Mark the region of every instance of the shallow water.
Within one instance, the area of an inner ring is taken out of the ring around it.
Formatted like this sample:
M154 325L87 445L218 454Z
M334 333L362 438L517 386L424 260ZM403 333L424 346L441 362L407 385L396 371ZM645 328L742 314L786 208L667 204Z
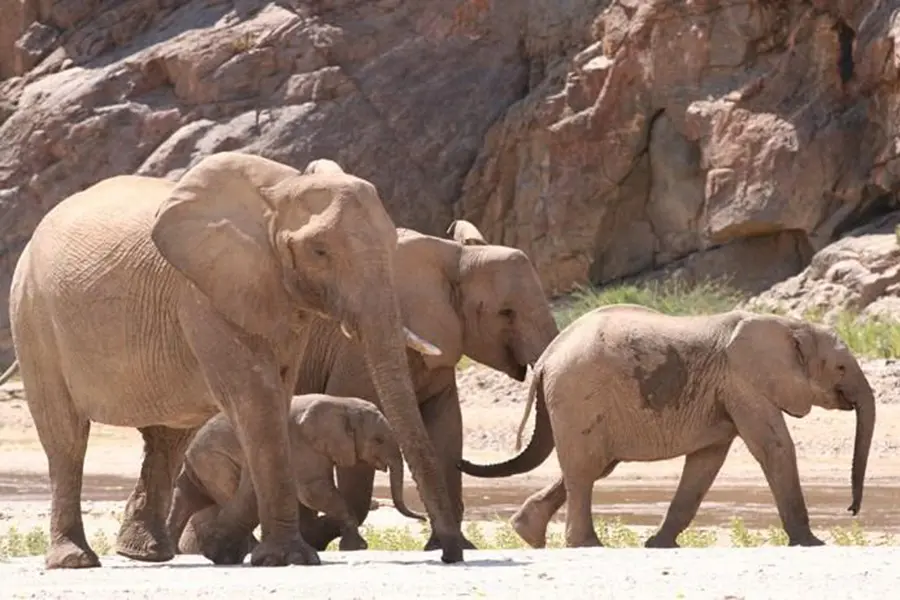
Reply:
M661 522L675 489L675 482L652 486L617 486L607 483L594 485L594 516L609 519L619 517L629 526L656 526ZM769 489L761 487L714 486L705 499L693 524L697 526L728 526L732 517L739 516L749 528L762 528L778 524L777 512ZM521 486L475 486L465 482L466 520L508 518L539 485ZM847 509L850 502L850 486L820 486L810 485L803 488L810 514L810 520L815 529L824 529L838 526L847 527L854 521ZM900 488L883 485L867 486L859 519L860 525L868 531L900 531ZM0 501L33 501L49 503L49 481L45 475L0 473ZM134 484L134 479L108 475L85 475L83 498L87 501L125 501ZM423 510L417 494L411 486L406 487L406 497L411 508ZM390 498L388 487L375 486L375 496L381 498ZM565 514L561 510L556 517L560 518Z

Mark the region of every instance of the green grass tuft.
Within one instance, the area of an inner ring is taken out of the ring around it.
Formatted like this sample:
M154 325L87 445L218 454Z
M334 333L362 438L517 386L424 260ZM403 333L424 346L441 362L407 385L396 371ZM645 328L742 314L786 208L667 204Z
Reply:
M368 542L369 550L398 551L421 551L430 532L425 524L417 530L408 526L376 527L364 525L360 532ZM527 545L515 532L506 520L497 517L487 523L467 522L463 532L479 549L494 550L527 549ZM23 534L13 525L5 535L0 535L0 560L16 557L39 556L46 552L50 538L44 529L37 527ZM740 517L733 517L727 533L732 547L786 546L789 541L781 527L771 526L763 530L749 530ZM641 548L649 534L629 527L618 517L610 520L594 519L594 526L601 543L610 548ZM826 542L832 545L851 546L893 546L897 543L893 533L885 533L877 538L868 535L855 520L849 527L835 527L828 532ZM687 548L709 548L719 544L717 532L711 529L688 528L678 538L678 545ZM106 532L99 530L90 539L91 547L101 556L112 554L112 545ZM547 548L561 548L565 546L561 531L549 531L547 538ZM338 550L338 539L328 546L328 551Z

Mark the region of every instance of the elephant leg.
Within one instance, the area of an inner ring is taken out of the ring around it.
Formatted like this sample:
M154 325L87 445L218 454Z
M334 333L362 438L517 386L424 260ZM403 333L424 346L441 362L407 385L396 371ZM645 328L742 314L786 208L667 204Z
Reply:
M337 487L341 496L359 525L363 524L370 510L373 491L375 470L371 466L364 464L358 464L351 467L336 467ZM335 539L342 537L342 523L328 514L317 516L315 511L307 510L300 513L300 530L304 538L316 549L322 551Z
M546 544L546 533L549 522L552 517L566 501L566 490L561 477L549 485L528 497L523 504L510 519L513 528L521 538L533 548L544 548Z
M210 392L235 429L252 483L252 496L256 497L262 539L252 552L250 561L253 566L280 566L290 564L319 565L320 560L316 552L303 538L299 529L296 494L293 487L287 417L290 393L285 387L276 358L268 348L227 321L209 305L202 295L192 292L191 300L179 303L179 321L186 340L198 362ZM221 530L204 544L204 555L218 565L231 561L243 562L243 555L238 556L243 539L236 539L238 531Z
M707 447L687 455L677 489L663 522L658 531L645 542L645 548L675 548L679 547L676 541L679 534L686 529L694 518L702 501L722 467L732 444L733 438L726 442Z
M183 550L180 540L191 517L203 509L216 505L215 501L195 483L189 472L186 468L181 471L176 479L169 512L166 522L167 533L176 553L188 553L197 554L198 550L191 551Z
M174 557L176 540L170 540L166 524L173 492L174 479L183 462L184 453L197 429L177 429L160 426L140 428L144 441L144 454L140 476L126 504L122 523L117 537L116 552L131 559L150 562L161 562L170 560Z
M100 567L99 558L87 542L82 519L81 502L84 462L90 431L90 422L77 413L61 375L46 370L38 377L32 377L30 363L20 356L20 366L26 386L28 404L41 445L47 457L51 492L50 542L45 558L45 564L47 569Z
M789 545L813 546L825 544L811 532L808 513L801 487L797 465L795 447L780 409L764 401L749 403L741 399L726 406L731 418L750 452L761 466L776 503L778 512L789 539Z
M562 476L549 485L528 497L521 507L511 517L510 522L513 528L521 538L533 548L544 548L546 544L546 534L550 519L560 509L567 499L566 490ZM611 474L619 462L614 460L600 475L597 479L601 479Z
M592 478L573 478L564 476L564 482L568 503L565 528L565 539L567 547L590 547L602 545L593 526L592 515L592 495L594 482Z
M217 519L221 508L217 504L212 504L201 509L188 516L184 526L177 542L178 553L184 554L201 555L202 551L201 543L198 532L202 530Z
M442 392L426 401L422 406L422 415L425 426L442 467L452 505L455 511L456 524L461 524L464 512L464 504L462 496L462 473L457 466L462 458L463 446L463 431L461 410L455 383ZM441 548L440 543L433 529L423 549L427 551ZM477 549L464 535L462 541L464 549Z
M330 478L303 481L297 480L297 495L300 502L312 509L323 513L328 517L340 524L341 539L339 549L347 551L367 549L368 545L359 532L359 523L342 496L335 487L333 482Z

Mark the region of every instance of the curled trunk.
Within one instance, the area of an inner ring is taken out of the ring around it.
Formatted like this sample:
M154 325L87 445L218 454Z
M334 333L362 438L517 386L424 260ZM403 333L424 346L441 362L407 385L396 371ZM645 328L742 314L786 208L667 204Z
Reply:
M851 480L852 488L852 502L848 510L856 515L860 508L863 493L865 476L874 428L876 413L874 395L871 388L867 382L863 381L858 391L852 395L852 401L855 405L856 417L856 429L854 445Z
M535 371L530 389L528 403L534 403L535 409L535 425L533 434L527 446L515 456L507 461L485 465L474 464L464 459L460 461L459 467L462 472L472 476L483 478L500 478L528 472L536 468L548 457L554 446L554 442L546 404L543 391L543 372L539 369Z
M403 461L398 452L398 456L392 460L388 467L390 488L392 500L397 511L404 516L421 521L427 520L426 516L411 510L405 503L403 485L404 474Z

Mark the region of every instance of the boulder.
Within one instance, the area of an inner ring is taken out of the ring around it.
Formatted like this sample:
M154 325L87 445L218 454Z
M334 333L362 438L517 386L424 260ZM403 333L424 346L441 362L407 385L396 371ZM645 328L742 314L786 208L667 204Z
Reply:
M802 272L779 283L747 302L747 306L777 310L798 317L813 315L831 323L840 313L845 312L900 321L900 212L895 212L853 231L816 253L808 266Z

